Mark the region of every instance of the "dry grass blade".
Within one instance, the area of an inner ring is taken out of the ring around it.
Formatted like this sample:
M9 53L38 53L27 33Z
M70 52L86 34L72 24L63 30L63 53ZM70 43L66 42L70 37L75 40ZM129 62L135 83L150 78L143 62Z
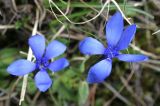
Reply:
M15 28L15 25L0 25L0 29L11 29Z
M28 74L24 76L23 79L23 83L21 93L19 104L20 106L23 100L24 101L25 94L27 85L28 75ZM39 20L39 11L37 8L36 15L36 19L32 33L32 36L36 34L37 33L37 29ZM27 60L32 61L32 51L30 47L29 49L27 59Z
M110 85L111 84L104 83L104 84L109 90L113 92L116 97L117 97L129 106L134 105L128 100L126 99L128 98L126 98L119 93L115 88Z
M97 15L90 19L86 21L82 22L74 22L69 19L61 10L52 0L49 0L50 7L52 12L58 21L63 24L64 23L60 21L54 12L51 5L52 3L60 13L72 24L84 24L89 22L95 19L100 15L101 15L101 14L107 5L110 1L111 0L107 0Z
M151 34L154 35L160 33L160 30L157 31Z

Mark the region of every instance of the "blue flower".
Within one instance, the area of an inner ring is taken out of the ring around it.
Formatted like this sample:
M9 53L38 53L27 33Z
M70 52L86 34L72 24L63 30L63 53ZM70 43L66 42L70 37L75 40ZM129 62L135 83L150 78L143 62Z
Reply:
M112 58L117 58L120 60L128 62L139 62L144 61L148 59L148 57L140 54L121 54L120 51L126 49L133 38L135 34L136 30L136 26L135 24L131 25L124 29L123 18L120 12L117 12L109 19L107 24L106 25L106 38L108 42L107 43L108 47L106 48L104 47L102 43L101 43L97 40L91 37L88 37L83 40L79 43L79 48L82 53L88 55L101 55L105 58L90 68L88 75L87 80L90 83L98 83L102 82L110 75L112 67Z
M64 53L66 49L66 46L60 42L56 40L55 40L50 43L49 44L45 50L45 39L43 36L39 35L36 35L29 38L29 44L36 58L36 62L34 63L24 59L21 59L14 62L7 68L7 70L10 74L18 76L24 76L24 75L29 73L35 70L39 70L36 74L34 78L35 79L35 83L37 87L40 91L44 92L52 85L52 81L49 76L47 72L47 69L51 70L52 72L56 72L61 70L68 66L69 64L69 63L66 58L61 58L52 62L51 63L51 59L60 55Z

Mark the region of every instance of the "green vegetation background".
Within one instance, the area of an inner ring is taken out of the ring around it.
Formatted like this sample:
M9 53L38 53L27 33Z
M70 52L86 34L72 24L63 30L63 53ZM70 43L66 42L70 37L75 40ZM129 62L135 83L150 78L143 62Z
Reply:
M70 62L70 67L58 73L52 74L50 71L50 75L53 81L52 87L46 93L40 93L35 86L33 77L35 73L29 74L28 83L24 103L23 101L22 106L91 106L154 106L160 106L160 37L160 33L152 34L160 29L160 0L116 0L123 12L129 19L132 23L136 23L138 27L137 29L136 36L133 43L136 47L131 47L123 52L130 53L143 53L149 56L150 60L148 62L135 64L120 62L115 59L113 62L113 67L111 75L107 78L105 82L101 84L88 85L85 81L89 67L98 61L102 57L96 56L86 57L79 52L78 47L78 42L87 36L91 36L101 40L105 45L105 38L104 40L105 31L104 29L106 20L118 10L116 6L111 2L109 6L107 5L102 13L96 19L84 24L75 24L71 23L57 10L53 4L50 5L61 23L57 20L51 10L48 0L1 0L0 3L0 106L17 106L20 98L22 83L22 79L15 76L9 75L6 71L7 66L14 61L20 58L27 58L28 46L28 39L31 35L36 17L36 9L38 8L40 12L38 31L46 37L48 44L57 35L56 39L65 43L68 47L67 52L63 55L68 58ZM90 19L96 16L104 5L105 0L52 0L66 15L72 22L82 22ZM130 24L125 21L126 26Z

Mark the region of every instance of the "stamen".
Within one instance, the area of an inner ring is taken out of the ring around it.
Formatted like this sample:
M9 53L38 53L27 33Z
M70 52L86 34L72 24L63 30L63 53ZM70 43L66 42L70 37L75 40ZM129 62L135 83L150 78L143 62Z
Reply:
M118 55L118 51L109 47L108 48L107 47L105 51L104 55L105 53L105 58L110 58L111 59Z
M39 70L43 69L47 69L49 65L49 61L47 59L43 58L41 60L37 60L36 63L36 68L41 69Z

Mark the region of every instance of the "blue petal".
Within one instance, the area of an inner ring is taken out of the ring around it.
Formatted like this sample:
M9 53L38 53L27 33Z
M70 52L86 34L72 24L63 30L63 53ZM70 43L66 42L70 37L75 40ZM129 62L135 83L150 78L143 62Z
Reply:
M88 83L99 83L104 81L106 77L108 77L110 75L112 66L112 61L108 59L104 59L106 60L103 60L99 62L90 68L87 79Z
M62 43L56 40L53 41L47 46L46 51L45 57L48 59L50 59L58 56L64 53L66 49L66 46Z
M120 38L122 34L124 25L123 22L123 18L120 12L116 12L108 21L107 25L106 26L106 37L108 44L108 46L113 47L115 47L120 39Z
M8 73L13 74L11 75L22 76L31 72L35 70L36 66L35 64L29 61L24 59L19 59L21 60L18 60L14 62L10 65L9 65L7 69Z
M45 40L44 36L39 35L35 35L29 38L29 44L36 58L39 59L43 56L45 49Z
M88 37L86 38L79 43L79 47L80 51L84 54L90 55L95 54L104 54L105 48L102 43L101 43L97 40L91 37Z
M47 72L45 71L47 70L42 70L40 71L36 74L34 80L35 78L35 82L37 87L40 91L44 92L49 88L51 87L52 83L52 81L49 76Z
M49 69L54 72L60 71L61 70L68 66L69 64L68 60L66 58L63 58L59 59L53 62L49 65Z
M122 54L118 56L117 56L119 60L120 60L128 62L140 62L148 60L148 57L144 55L136 54Z
M136 30L136 25L134 24L129 26L128 26L122 34L121 38L116 47L118 50L122 50L127 48L129 44L132 40L135 34Z

